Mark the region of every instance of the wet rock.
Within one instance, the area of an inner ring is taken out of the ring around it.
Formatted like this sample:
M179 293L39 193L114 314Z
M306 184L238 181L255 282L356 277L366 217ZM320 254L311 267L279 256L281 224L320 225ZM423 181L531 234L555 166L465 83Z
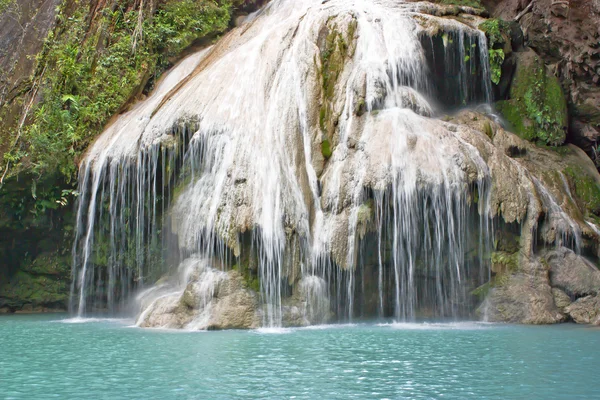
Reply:
M581 324L597 324L600 317L600 296L587 296L577 300L565 309L565 310L574 321Z
M583 257L577 255L571 250L564 248L557 249L559 250L550 251L545 258L550 269L550 281L552 286L561 289L570 296L579 297L600 293L600 270L594 265Z
M303 278L299 281L294 294L283 303L283 322L284 326L304 326L327 323L332 319L333 315L331 311L330 302L327 289L327 283L322 278L315 276L308 276Z
M572 302L570 297L563 291L557 288L552 288L552 292L554 299L554 301L556 306L560 311L564 313L565 308L569 306Z
M173 292L173 289L168 287L160 289L152 295L150 301L142 302L144 311L139 315L138 326L145 327L198 330L245 329L257 328L260 324L260 319L257 312L258 304L258 297L257 293L245 287L244 278L235 270L226 273L197 265L198 271L188 275L190 281L183 290Z
M565 317L556 306L552 290L549 284L547 276L542 265L537 261L521 263L529 270L519 272L506 277L502 283L491 290L484 304L480 307L479 312L492 322L506 322L532 324L552 324L564 321Z
M237 288L233 293L219 299L211 311L211 316L206 328L209 329L252 329L260 326L260 319L257 313L258 301L258 297L256 293L246 289L241 289Z

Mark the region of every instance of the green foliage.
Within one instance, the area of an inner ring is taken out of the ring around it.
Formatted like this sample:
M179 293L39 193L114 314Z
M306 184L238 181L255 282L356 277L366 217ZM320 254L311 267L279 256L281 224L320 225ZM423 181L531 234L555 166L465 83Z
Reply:
M4 185L0 198L0 228L26 235L32 232L27 233L27 229L33 228L52 229L54 223L52 219L69 213L69 206L78 195L77 191L70 187L54 175L50 175L42 179L29 182L24 181L20 182L14 180Z
M76 160L113 115L123 108L131 99L141 92L151 78L155 77L169 65L169 60L191 44L194 40L224 31L227 27L231 16L231 5L230 1L192 0L162 2L159 9L151 16L148 12L131 9L126 1L119 1L116 8L107 7L97 12L91 27L89 23L91 10L88 4L78 3L71 15L65 10L59 11L58 26L48 37L43 50L38 56L36 74L39 78L41 101L32 112L31 123L26 127L23 137L25 142L5 155L5 160L24 167L38 176L58 170L68 182L76 176Z
M510 33L510 25L506 21L499 19L489 19L479 25L479 29L485 33L489 43L489 48L497 48L498 46L502 46L506 43Z
M547 73L543 62L536 56L519 63L511 88L510 100L499 102L497 107L518 135L527 140L538 141L543 144L554 146L561 145L565 139L568 120L567 105L560 83L556 77Z
M491 72L491 80L494 84L499 85L502 73L502 68L505 58L505 52L504 48L509 40L510 34L510 27L508 22L498 19L489 19L479 25L479 29L485 33L488 40L489 56Z
M233 264L232 269L239 272L243 279L243 283L245 287L257 293L261 292L260 291L260 281L257 273L251 270L248 265L245 265L242 263L238 264Z
M499 85L502 74L502 66L504 62L505 56L503 49L489 49L489 58L491 73L491 80L494 84Z
M210 34L224 31L227 27L231 16L231 2L222 0L219 4L212 1L181 0L181 1L165 3L164 8L158 11L153 21L146 25L147 41L154 46L153 50L161 55L163 63L169 57L175 56L190 45L195 40Z

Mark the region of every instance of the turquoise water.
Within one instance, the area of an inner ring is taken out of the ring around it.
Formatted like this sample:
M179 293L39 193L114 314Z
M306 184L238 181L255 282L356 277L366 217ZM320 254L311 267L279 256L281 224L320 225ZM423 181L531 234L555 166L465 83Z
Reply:
M477 323L328 326L300 329L265 331L185 332L137 329L130 327L130 320L99 320L82 323L65 323L66 315L0 316L0 399L121 399L168 399L172 398L223 399L293 398L300 399L518 399L600 399L600 329L571 325L539 327L481 324Z

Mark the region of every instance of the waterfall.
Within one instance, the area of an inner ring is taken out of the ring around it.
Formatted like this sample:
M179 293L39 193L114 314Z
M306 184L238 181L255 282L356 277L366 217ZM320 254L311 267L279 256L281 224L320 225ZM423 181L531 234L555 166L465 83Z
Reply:
M322 307L330 307L339 320L376 316L413 320L421 312L440 317L458 317L470 313L469 291L489 280L489 255L492 236L490 209L490 171L477 149L460 135L454 126L435 118L443 110L490 101L491 91L485 34L463 23L423 13L423 5L391 0L275 0L211 47L185 58L162 79L150 97L112 123L89 150L80 168L80 190L73 264L72 311L81 315L98 310L118 311L125 308L136 291L151 286L164 274L175 273L193 256L211 264L211 271L227 272L236 267L248 279L258 279L263 326L280 326L289 307L286 300L296 293L308 304L305 316L326 315ZM215 272L210 279L226 279Z

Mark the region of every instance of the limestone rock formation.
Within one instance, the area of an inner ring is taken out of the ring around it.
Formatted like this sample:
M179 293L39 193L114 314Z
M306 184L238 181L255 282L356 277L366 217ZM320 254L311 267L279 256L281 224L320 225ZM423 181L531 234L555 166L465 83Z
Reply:
M363 5L364 19L353 4L338 1L312 6L311 2L274 2L261 15L237 28L211 49L189 57L168 75L152 96L111 124L89 151L83 165L85 177L81 193L90 208L80 209L76 243L83 243L81 255L94 250L90 234L102 220L92 219L99 201L118 204L124 186L153 198L172 182L157 183L160 162L179 147L187 153L179 163L183 179L171 178L179 188L173 204L167 204L170 232L180 253L211 254L219 248L220 271L228 271L234 262L256 272L260 282L259 312L267 323L299 325L329 319L326 294L332 294L338 319L356 314L355 298L364 302L360 306L399 318L414 318L418 304L432 307L434 315L455 315L471 308L470 291L486 282L484 250L490 247L489 219L496 221L506 236L491 248L491 280L482 313L491 319L535 324L565 321L565 298L557 306L548 271L536 247L569 247L579 251L598 252L599 234L594 222L600 210L600 178L591 161L576 148L546 149L505 130L490 112L463 111L439 120L426 96L458 96L453 104L490 100L485 36L475 28L482 23L481 13L462 10L458 20L449 15L449 8L422 4L393 6L386 2ZM551 110L552 121L531 114L526 130L544 143L559 144L565 139L566 107L559 84L532 52L521 53L536 67L532 78L512 87L514 105L529 113L527 101L536 101L536 109ZM150 306L144 319L152 325L196 326L211 327L209 310L249 310L241 295L220 303L221 282L236 281L223 272L207 301L196 303L204 285L191 282L182 294ZM82 257L77 290L86 294L94 266ZM441 70L432 70L433 78L422 69L432 55L448 57ZM137 221L155 220L148 207L135 206ZM439 75L453 77L450 86L427 85ZM302 288L314 276L326 283L311 282L319 296ZM285 39L281 44L266 40L265 30ZM401 22L411 29L378 29L378 24L400 27ZM482 239L477 247L465 225ZM170 312L176 316L173 323L162 321ZM228 69L245 65L245 74ZM548 105L549 98L560 103L555 109ZM80 309L86 310L85 298L81 294ZM518 65L517 78L527 71ZM219 105L240 103L236 109ZM475 213L478 224L466 217ZM228 316L234 321L251 319ZM97 197L107 192L108 201ZM228 326L223 320L214 327ZM386 71L392 62L394 73Z
M505 275L504 279L496 281L496 285L490 292L487 298L480 308L480 313L491 322L513 322L531 324L550 324L564 321L565 317L555 305L553 293L549 284L548 275L542 264L537 260L522 260L519 266L520 272Z
M587 296L579 299L567 307L565 310L575 322L583 324L593 324L600 325L600 296L596 295L597 296Z
M551 251L545 256L550 270L550 281L552 286L560 289L569 295L577 298L589 295L594 295L600 292L600 270L594 265L584 258L576 255L573 251L563 248Z
M53 175L4 190L0 203L11 205L0 211L0 258L18 261L0 269L0 309L9 311L65 305L67 273L54 274L42 261L65 243L43 241L44 236L75 237L74 304L82 313L98 307L114 309L141 285L150 285L165 273L171 277L140 294L139 326L196 329L252 328L261 325L301 326L361 315L413 319L417 312L456 317L467 316L481 296L480 314L491 320L541 324L567 321L595 323L600 283L596 266L600 240L600 178L592 161L576 146L548 147L583 138L590 143L598 138L598 4L573 0L565 7L549 0L459 1L430 2L273 1L258 14L246 16L256 2L234 2L243 7L244 18L214 46L187 56L146 93L151 74L136 68L133 84L94 126L99 129L112 114L122 111L85 153L79 178L81 199L75 227L65 205L73 194ZM25 12L18 17L24 31L16 33L14 20L0 28L0 43L17 39L24 43L15 54L0 53L2 80L1 103L28 86L28 75L41 79L28 53L37 53L44 36L54 28L53 2L22 2ZM493 101L490 75L494 81L502 75L495 91L510 126L504 126L490 108L456 112L460 108ZM61 92L58 114L73 117L80 99ZM519 20L495 32L499 21L489 20L481 2L497 16ZM126 102L143 93L144 101L124 108ZM569 121L563 90L567 95L573 121ZM169 54L169 64L181 54ZM19 261L29 253L35 260ZM31 91L31 100L44 99ZM49 227L66 233L55 236Z
M137 325L143 327L198 330L207 329L246 329L259 327L260 321L258 311L258 297L257 293L246 287L242 276L237 271L223 272L213 269L205 259L191 258L183 261L179 276L173 278L171 282L160 285L148 292L142 294L139 299L142 308L142 312L137 321Z

